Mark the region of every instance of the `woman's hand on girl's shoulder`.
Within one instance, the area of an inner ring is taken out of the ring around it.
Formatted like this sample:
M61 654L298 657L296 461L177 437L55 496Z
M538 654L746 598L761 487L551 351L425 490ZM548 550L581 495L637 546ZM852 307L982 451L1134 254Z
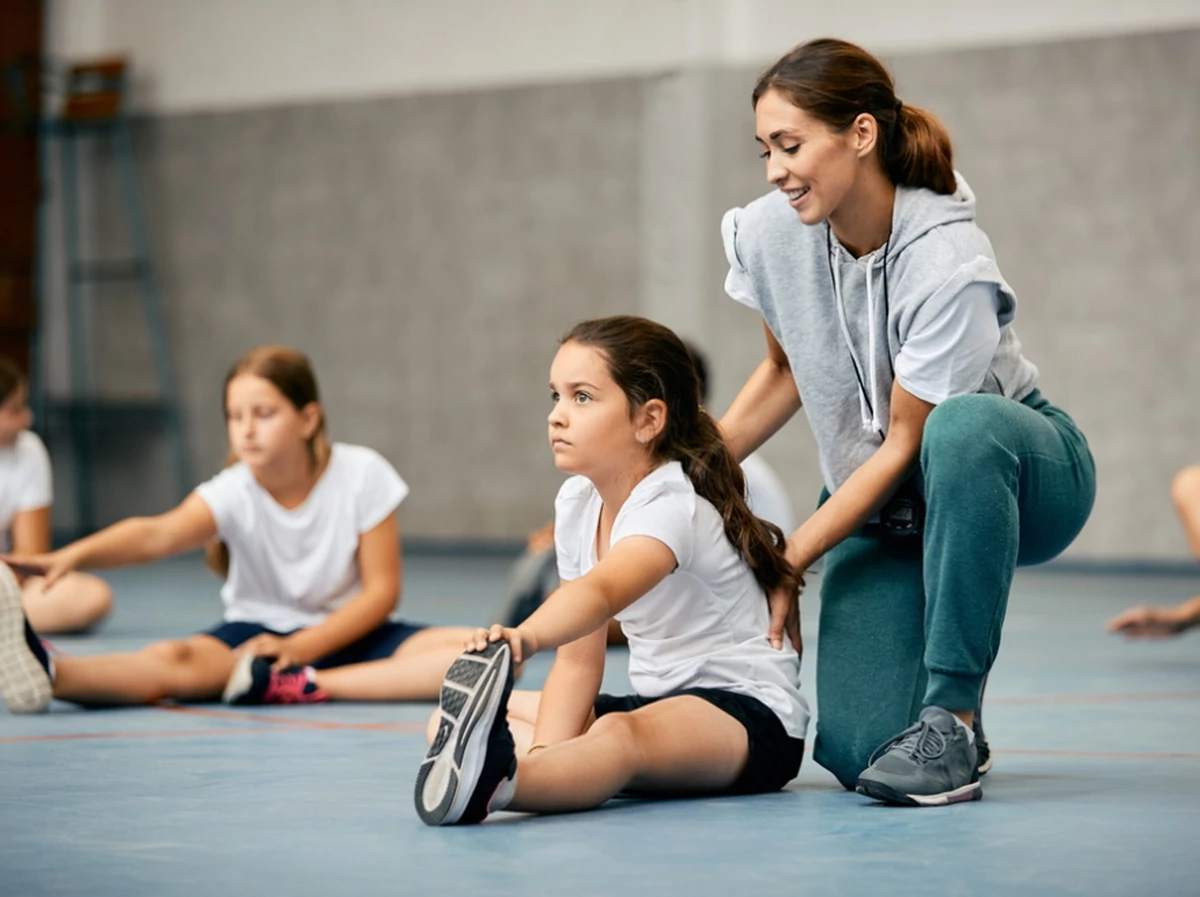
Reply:
M538 651L537 642L530 633L520 627L514 628L505 627L495 623L490 629L478 628L465 644L465 649L471 652L482 651L491 643L503 639L509 643L515 665L521 663Z

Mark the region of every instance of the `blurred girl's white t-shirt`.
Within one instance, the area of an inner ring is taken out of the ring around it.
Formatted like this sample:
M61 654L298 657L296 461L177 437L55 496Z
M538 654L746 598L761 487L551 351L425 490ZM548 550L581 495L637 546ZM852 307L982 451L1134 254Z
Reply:
M294 509L283 508L256 480L245 463L234 464L194 490L208 505L216 521L219 538L227 545L230 557L229 573L220 594L225 605L224 620L254 622L281 633L317 624L361 588L357 556L359 537L392 515L409 490L395 469L377 452L367 447L334 443L328 465L303 503Z

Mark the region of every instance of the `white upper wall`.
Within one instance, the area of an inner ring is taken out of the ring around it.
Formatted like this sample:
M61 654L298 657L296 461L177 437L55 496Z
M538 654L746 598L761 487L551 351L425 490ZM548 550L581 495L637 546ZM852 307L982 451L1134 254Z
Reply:
M1199 0L1006 0L1001 4L976 0L861 0L848 4L795 0L49 0L48 48L55 57L78 58L117 52L130 54L135 66L135 105L159 112L229 109L315 100L641 74L696 65L762 65L802 40L821 35L839 35L881 52L1029 42L1200 25Z

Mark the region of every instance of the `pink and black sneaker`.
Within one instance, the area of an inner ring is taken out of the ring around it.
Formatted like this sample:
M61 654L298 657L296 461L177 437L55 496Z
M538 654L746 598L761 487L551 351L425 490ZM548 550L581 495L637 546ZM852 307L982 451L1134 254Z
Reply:
M0 696L11 713L33 713L47 711L52 699L53 665L41 641L29 625L23 611L20 586L8 566L0 563Z
M224 702L233 705L292 704L320 703L328 700L328 695L317 686L315 679L315 669L310 666L299 667L295 666L279 671L272 671L272 659L243 655L234 667L222 696Z

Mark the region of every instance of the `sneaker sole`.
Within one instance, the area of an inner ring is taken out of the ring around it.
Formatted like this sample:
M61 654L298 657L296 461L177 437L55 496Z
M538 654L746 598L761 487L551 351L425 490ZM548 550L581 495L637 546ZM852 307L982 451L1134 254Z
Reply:
M877 800L888 803L909 806L942 806L981 799L983 795L980 783L976 781L955 790L930 795L910 794L898 791L883 783L869 780L860 781L856 787L857 792Z
M989 772L993 765L993 760L989 753L989 755L987 759L977 767L977 774L980 776L984 775Z
M234 705L247 693L253 683L252 666L255 657L247 653L240 656L231 672L225 688L222 694L222 701L227 704Z
M511 662L511 650L506 641L491 642L483 652L465 652L450 668L443 683L439 701L441 721L438 735L421 765L414 788L414 803L419 816L428 826L452 825L461 818L469 802L484 763L488 738L500 701Z
M48 709L52 699L52 684L48 674L26 643L25 632L25 617L21 602L21 589L8 566L0 564L0 695L10 712L21 714L44 712Z

